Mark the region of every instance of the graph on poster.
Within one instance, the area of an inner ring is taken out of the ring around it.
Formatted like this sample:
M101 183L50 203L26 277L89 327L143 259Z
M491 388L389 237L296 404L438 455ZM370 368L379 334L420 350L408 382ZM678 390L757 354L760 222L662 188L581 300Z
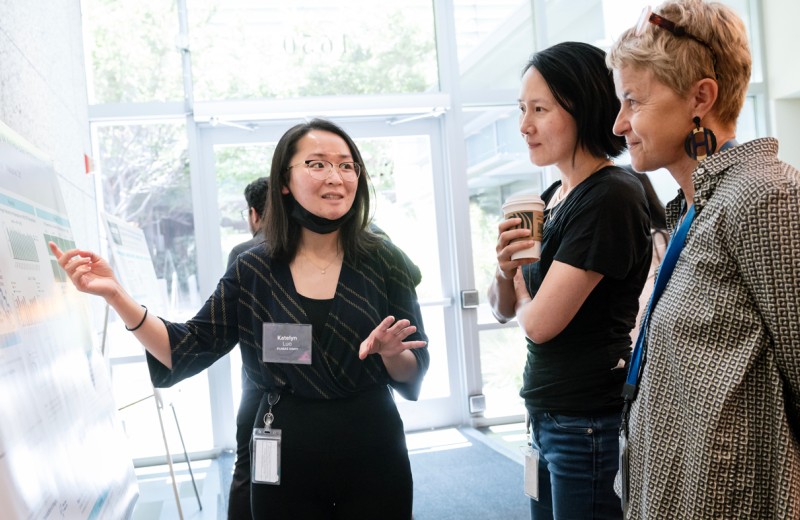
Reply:
M55 170L32 149L0 124L0 396L0 515L4 519L129 519L138 494L133 467L113 401L107 366L99 351L93 346L84 297L68 283L46 244L50 239L66 250L75 245Z

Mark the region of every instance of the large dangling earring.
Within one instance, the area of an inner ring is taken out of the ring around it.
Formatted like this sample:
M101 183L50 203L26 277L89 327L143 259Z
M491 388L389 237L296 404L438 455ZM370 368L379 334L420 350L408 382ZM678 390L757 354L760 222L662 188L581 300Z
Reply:
M716 150L716 137L712 130L700 126L700 117L696 116L692 119L695 124L696 128L691 131L685 140L684 145L686 154L693 159L700 161L713 154Z

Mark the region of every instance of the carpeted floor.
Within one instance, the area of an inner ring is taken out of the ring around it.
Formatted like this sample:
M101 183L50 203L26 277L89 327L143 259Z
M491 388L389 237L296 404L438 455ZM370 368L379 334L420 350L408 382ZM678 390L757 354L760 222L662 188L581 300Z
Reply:
M444 430L440 433L452 437L452 442L439 444L428 442L432 447L417 449L409 439L409 451L414 481L414 520L526 520L530 517L529 500L523 493L523 465L492 448L481 437L481 433L469 428L457 430Z
M527 520L529 516L528 500L523 493L523 466L513 453L482 433L470 428L449 429L407 434L407 440L414 481L414 520ZM185 463L175 465L183 512L185 520L226 520L227 496L233 464L233 454L226 453L216 459L191 462L203 508L199 508ZM179 517L166 465L146 468L137 468L140 495L132 520L171 520Z

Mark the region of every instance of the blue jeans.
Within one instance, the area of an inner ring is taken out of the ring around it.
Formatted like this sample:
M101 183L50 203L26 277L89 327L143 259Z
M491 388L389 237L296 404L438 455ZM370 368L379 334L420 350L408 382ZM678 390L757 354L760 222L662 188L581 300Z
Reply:
M553 519L558 520L619 519L623 517L620 499L613 490L613 482L618 469L618 436L621 418L619 412L597 417L576 417L529 411L531 418L531 433L532 447L539 451L539 501L531 500L531 520Z

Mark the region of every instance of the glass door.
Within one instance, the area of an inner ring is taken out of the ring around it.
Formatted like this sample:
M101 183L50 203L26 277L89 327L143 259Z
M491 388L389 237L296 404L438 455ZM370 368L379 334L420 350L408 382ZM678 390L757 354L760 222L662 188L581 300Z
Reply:
M408 431L462 423L462 405L466 400L459 395L463 386L459 369L458 342L455 338L461 308L457 305L453 256L446 191L445 167L439 150L443 150L440 125L437 119L424 119L394 125L382 118L376 121L337 121L354 139L360 148L374 187L374 223L386 232L394 243L401 247L422 272L422 281L417 289L429 342L431 364L418 402L407 402L398 396L398 406ZM231 247L251 236L239 213L247 207L243 194L244 187L255 178L268 175L275 144L284 131L297 121L256 123L246 126L227 127L219 124L201 129L199 139L202 173L209 223L207 241L214 250L209 255L215 282L224 270L226 257ZM219 384L233 389L233 410L237 408L241 385L239 352L236 348L231 356L230 381L220 378Z

